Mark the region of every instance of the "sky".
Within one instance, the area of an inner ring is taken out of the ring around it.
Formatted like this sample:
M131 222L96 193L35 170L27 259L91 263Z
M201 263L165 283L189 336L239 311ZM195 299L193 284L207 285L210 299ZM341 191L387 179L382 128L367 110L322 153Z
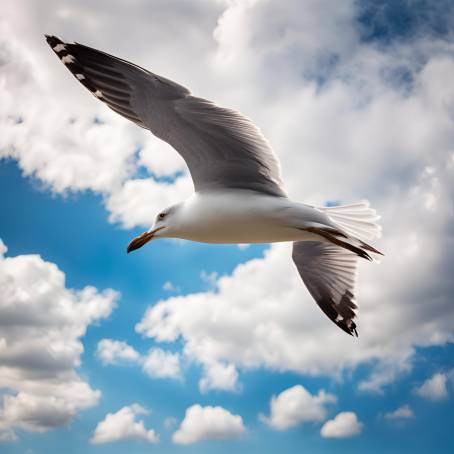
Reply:
M454 253L454 4L450 1L392 0L290 0L110 1L5 0L0 21L0 450L1 454L88 453L259 453L453 452L452 423L454 415ZM324 316L307 292L290 259L290 245L212 245L161 239L127 256L127 242L150 226L158 211L190 195L193 187L184 162L171 147L107 109L78 84L46 45L44 33L86 44L126 59L188 87L195 94L243 112L259 126L279 156L286 188L293 199L320 206L366 199L380 213L384 236L375 245L386 254L380 264L361 263L358 286L359 339L346 335Z

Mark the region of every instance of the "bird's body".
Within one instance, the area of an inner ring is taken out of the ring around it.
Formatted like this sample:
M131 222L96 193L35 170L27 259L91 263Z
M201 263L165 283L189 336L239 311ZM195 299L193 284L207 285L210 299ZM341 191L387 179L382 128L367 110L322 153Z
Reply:
M285 197L276 197L245 190L231 190L227 191L217 191L206 193L195 193L179 206L177 213L173 217L172 227L164 230L161 236L166 236L206 243L264 243L298 241L316 239L316 235L305 229L316 224L335 227L326 214L313 207L303 204L294 202Z
M170 80L150 72L134 64L84 45L65 43L55 36L46 36L47 42L63 63L83 86L114 111L173 146L185 160L192 178L195 192L190 198L159 213L150 229L132 241L128 247L128 252L139 248L154 238L169 237L207 243L254 243L293 242L292 258L303 281L321 309L335 324L348 333L357 335L355 291L357 258L371 259L371 254L381 254L366 242L378 237L380 232L375 211L364 201L350 205L335 207L315 207L292 201L288 196L281 177L279 162L271 147L257 127L248 119L235 110L218 106L207 100L193 96L188 89Z

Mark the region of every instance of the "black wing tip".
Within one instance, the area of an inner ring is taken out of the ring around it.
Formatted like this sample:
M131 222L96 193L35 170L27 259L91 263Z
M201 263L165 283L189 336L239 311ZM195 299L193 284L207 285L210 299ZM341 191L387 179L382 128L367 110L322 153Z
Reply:
M356 326L357 325L353 323L353 326L350 327L350 335L354 337L358 338L359 336Z
M66 42L65 42L55 35L44 34L44 36L47 42L54 51L55 51L55 47L59 45L59 44L63 46L69 46L73 48L76 47L83 47L87 48L88 47L77 42L70 43ZM58 53L58 51L55 52Z
M353 337L357 338L359 337L356 324L355 324L352 320L350 324L335 322L335 324L345 332Z
M66 43L56 36L46 34L45 37L47 42L53 51L68 70L72 73L74 77L98 99L104 102L108 107L141 127L148 129L144 124L139 116L131 106L130 102L131 92L131 87L119 68L115 69L114 61L120 66L125 64L135 68L131 63L123 61L113 56L89 47L76 43Z
M74 51L77 45L65 43L59 38L53 35L49 35L45 34L46 40L50 47L60 60L79 82L87 88L97 99L103 98L102 91L97 88L86 74L86 72L81 64L80 64Z
M63 44L65 44L61 39L54 35L44 34L46 35L44 35L48 44L53 48L59 44L65 45Z

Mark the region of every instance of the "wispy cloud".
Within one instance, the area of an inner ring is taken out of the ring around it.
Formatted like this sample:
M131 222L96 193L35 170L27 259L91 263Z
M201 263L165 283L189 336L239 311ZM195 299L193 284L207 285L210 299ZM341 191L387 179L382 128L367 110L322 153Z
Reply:
M447 387L448 375L444 373L435 373L434 375L423 382L419 387L415 388L414 392L419 396L430 400L437 401L446 399L449 395Z
M415 416L412 410L409 405L404 405L400 407L399 407L393 411L384 414L384 418L391 421L399 421L411 419L415 417Z

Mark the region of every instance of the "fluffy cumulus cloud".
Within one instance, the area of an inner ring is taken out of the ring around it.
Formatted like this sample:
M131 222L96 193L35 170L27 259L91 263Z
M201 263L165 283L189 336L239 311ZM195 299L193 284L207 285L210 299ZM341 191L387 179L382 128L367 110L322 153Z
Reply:
M213 289L203 293L168 298L149 309L137 330L157 340L183 340L185 355L204 366L200 389L237 389L237 372L243 368L266 367L309 374L333 374L364 363L377 365L359 388L375 392L410 369L415 348L445 344L453 340L454 312L450 297L454 291L449 271L454 265L452 256L446 253L454 243L452 198L454 193L454 132L452 127L454 52L451 35L436 38L415 27L409 39L396 39L392 45L377 45L373 39L364 40L364 31L358 24L360 2L288 1L285 8L273 2L259 1L180 2L177 7L162 1L137 1L131 9L103 1L69 6L48 0L48 8L37 8L34 2L23 0L18 4L9 1L3 10L0 31L1 96L0 119L2 126L0 152L17 160L24 173L35 175L55 192L89 189L102 194L112 221L131 227L140 224L149 226L158 209L188 194L192 187L184 164L167 146L107 110L74 81L43 42L40 32L45 29L120 55L186 85L197 94L243 111L261 127L281 158L284 179L292 198L321 204L329 200L349 201L367 196L382 215L384 260L380 266L365 265L360 271L360 337L358 341L342 335L320 312L308 295L291 264L289 246L272 246L263 257L238 266L231 275L218 278ZM143 169L166 178L143 179L138 171ZM129 38L117 34L120 25Z
M354 412L341 412L333 419L326 422L322 427L320 431L321 436L325 438L347 438L356 436L360 434L363 428L363 424L359 420Z
M97 356L103 364L117 364L123 362L136 362L140 360L140 355L135 349L125 342L116 340L108 339L102 339L97 346Z
M151 178L147 179L129 179L117 190L109 195L106 200L106 206L111 214L109 218L112 222L121 222L126 228L131 228L137 225L141 225L149 227L152 225L158 210L171 205L187 197L191 192L192 183L187 175L177 178L173 183L157 182Z
M0 25L0 63L2 70L1 96L3 101L0 112L0 117L4 132L0 141L0 157L16 158L25 175L34 175L55 192L90 189L100 192L104 192L117 185L132 171L130 160L138 145L135 133L128 133L130 126L114 119L103 124L94 121L97 109L90 100L84 105L69 96L59 96L55 91L57 87L66 90L49 71L45 55L34 52L27 42L11 37L17 35L11 31L11 24L4 21L4 15ZM34 35L33 38L42 41L42 37Z
M219 362L209 362L204 365L203 375L199 382L199 388L202 393L204 393L212 389L228 391L236 391L240 390L241 386L238 382L238 373L234 364L230 363L227 364Z
M236 439L245 434L246 430L241 416L230 413L228 410L218 406L214 407L210 406L203 407L197 404L187 408L185 416L178 429L172 436L173 442L177 444L190 444L205 440L219 440Z
M178 353L170 353L158 348L152 348L144 358L143 363L143 369L150 377L157 378L180 378L181 374L180 367L180 358Z
M2 392L2 402L0 408L0 439L11 440L15 437L13 431L15 427L30 431L43 432L69 423L78 411L96 404L100 396L100 391L92 389L87 382L78 375L76 371L83 348L80 338L84 335L88 325L107 317L111 313L119 294L111 289L100 291L92 287L76 290L65 288L65 274L54 264L45 261L38 255L21 255L13 257L5 257L6 247L0 240L0 388Z
M176 353L165 351L160 348L150 348L146 355L142 355L131 346L123 341L108 339L102 339L98 344L96 354L100 361L105 365L117 365L124 364L135 365L140 365L145 373L152 378L170 378L177 379L181 378L180 355Z
M302 385L297 385L285 390L278 395L271 398L270 407L270 415L266 416L260 415L260 418L271 427L278 430L285 430L306 422L317 422L325 420L327 412L326 404L337 402L335 396L326 393L321 389L317 395L310 394Z
M425 381L420 386L415 389L415 393L419 396L430 400L437 401L446 399L449 395L447 387L448 378L448 374L444 373L436 373Z
M159 437L153 429L146 429L143 420L138 420L137 417L149 413L143 407L136 403L129 406L125 406L115 413L108 413L104 419L98 423L91 439L92 443L97 444L110 443L125 440L137 440L155 444L159 442Z

